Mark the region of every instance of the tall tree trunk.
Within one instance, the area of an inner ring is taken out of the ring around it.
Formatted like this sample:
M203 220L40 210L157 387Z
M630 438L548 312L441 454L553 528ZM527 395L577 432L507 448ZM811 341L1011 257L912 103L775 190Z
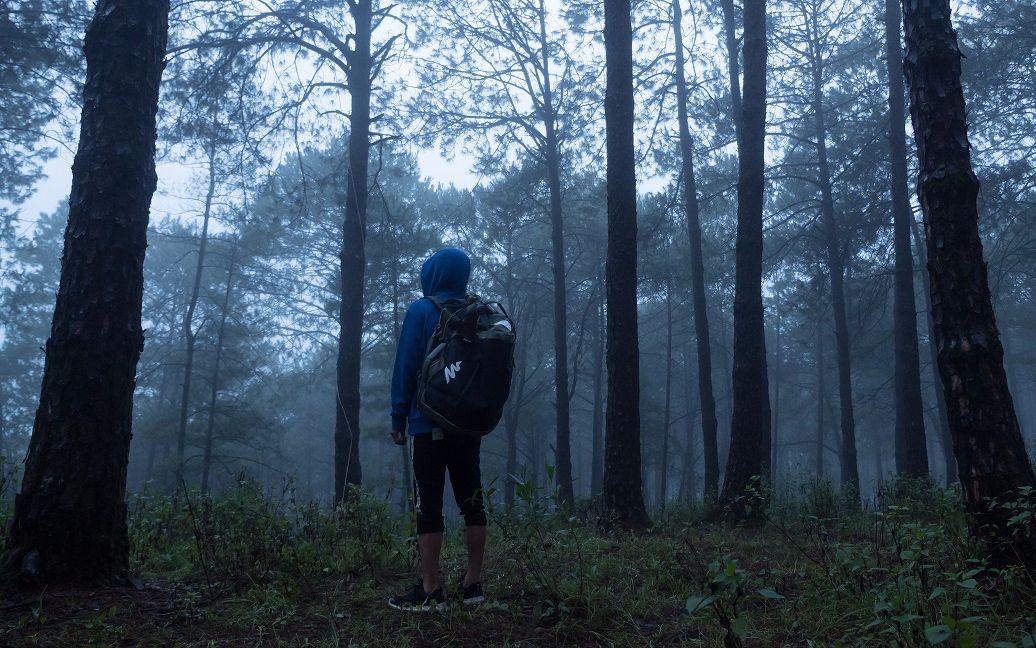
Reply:
M505 416L505 428L507 436L506 475L504 494L505 498L505 508L509 510L514 506L515 486L515 478L518 474L517 463L517 438L521 407L523 403L527 381L527 354L528 344L526 340L531 331L527 331L524 336L519 337L517 344L517 366L518 372L516 389L513 397L509 400Z
M147 485L154 479L156 459L158 458L158 449L160 445L163 449L163 459L168 453L169 438L163 435L161 438L156 434L150 447L144 473L143 484ZM163 362L161 366L161 378L156 399L156 410L163 412L170 399L170 386L173 374L171 363ZM176 343L176 329L175 306L169 310L171 315L168 329L168 338L165 344L171 349Z
M600 495L603 484L603 404L604 381L605 337L605 324L604 305L603 301L598 305L597 312L596 340L597 346L594 363L592 433L593 439L592 449L591 492L592 496Z
M816 476L820 480L824 479L825 439L825 423L824 419L826 394L823 326L818 321L817 332L816 353L817 393L816 426L815 469Z
M556 476L561 501L571 501L573 497L571 446L569 385L566 273L560 169L561 165L560 143L556 123L557 118L550 75L549 45L546 28L546 11L544 0L539 1L539 31L543 86L542 116L545 134L544 155L550 198L554 324L556 433L555 450Z
M60 282L50 337L47 343L41 395L1 572L47 584L110 582L123 579L129 566L125 494L136 365L144 342L141 320L144 258L150 203L157 182L154 163L157 104L166 43L169 7L166 0L99 0L83 46L87 63L79 148L75 159Z
M876 488L880 489L884 482L885 472L883 457L882 441L880 428L874 429L874 440L873 447L876 478Z
M545 482L546 462L540 459L546 456L546 449L543 448L543 444L546 439L534 429L527 429L525 435L528 451L527 456L532 458L532 462L531 471L528 465L523 466L523 475L531 479L535 484L541 484Z
M723 15L724 33L724 40L727 56L727 68L729 89L731 94L731 105L734 122L735 133L740 145L741 127L743 119L741 85L739 65L739 50L737 42L735 9L733 0L721 0L721 7Z
M919 259L923 283L926 288L921 291L925 301L925 321L928 333L928 346L934 393L936 398L936 411L938 420L939 436L943 453L943 459L946 472L945 479L946 486L949 487L958 482L956 460L954 455L952 434L949 425L945 393L941 386L938 364L938 353L936 345L935 326L932 316L933 312L931 294L927 287L931 285L924 239L915 221L911 216L910 225L912 235Z
M673 0L673 26L676 43L676 78L685 214L688 231L691 256L691 285L696 338L697 343L699 399L701 406L702 430L705 450L704 459L707 497L714 498L718 495L719 463L717 444L717 422L715 398L713 393L711 345L707 306L699 207L693 159L693 147L688 121L688 94L685 76L685 60L682 35L682 10L679 0Z
M733 408L730 448L721 501L731 502L751 486L753 478L761 476L763 467L762 448L770 432L765 353L765 336L761 285L763 248L762 219L763 210L767 48L766 33L766 0L744 0L744 91L739 142L738 219L735 280L734 325Z
M1036 564L1036 534L1032 530L1012 532L1007 523L1012 512L991 503L1012 501L1023 487L1034 486L1034 477L1020 431L1004 369L1002 347L991 300L978 223L979 182L972 169L964 97L960 81L961 61L948 0L904 0L904 21L907 47L905 69L910 91L912 119L920 164L918 195L924 213L939 369L945 392L965 506L972 519L972 533L987 543L995 562Z
M859 498L859 482L851 376L851 356L844 282L844 268L841 250L840 227L836 217L833 195L833 189L826 144L826 116L823 104L822 62L814 59L812 72L815 128L821 198L821 222L827 249L827 261L832 308L834 321L838 376L841 435L840 470L842 488L852 497Z
M770 393L768 362L768 356L765 345L765 324L763 341L764 345L761 370L764 392L766 396L762 401L763 411L761 415L767 426L767 434L762 436L760 449L760 474L765 483L769 484L771 476L771 454L773 449L772 424L772 415Z
M721 373L724 377L723 382L725 390L724 407L725 419L723 423L728 431L733 417L733 367L732 363L733 349L730 328L730 323L725 313L719 310L719 329L721 368ZM728 434L722 440L717 436L717 454L721 470L717 481L722 481L725 458L729 452L729 445L730 439ZM726 448L721 444L726 442Z
M363 328L366 218L369 190L368 183L372 74L371 38L372 34L372 0L349 0L348 5L354 23L353 48L349 55L348 80L351 98L349 149L349 165L346 190L346 201L341 254L341 298L339 318L340 330L337 372L335 441L335 500L342 501L349 488L360 484L362 476L359 454L360 371Z
M731 98L731 112L737 145L740 157L743 118L741 81L739 61L740 55L737 36L737 22L733 0L721 0L724 29L724 39L727 55L727 67L729 90ZM733 370L731 362L732 346L727 343L727 318L722 312L719 318L723 351L722 356L724 383L726 390L725 400L726 406L724 425L729 429L733 421ZM721 463L717 441L715 486L713 490L719 497L719 481L726 476L720 473L719 467ZM705 498L710 499L710 475L705 472ZM729 460L730 435L725 438L727 445L727 459ZM704 452L710 452L707 445Z
M631 8L630 0L604 0L604 29L607 79L605 101L607 160L608 241L606 271L607 299L607 370L608 378L605 455L605 469L603 484L605 508L621 527L637 529L651 524L644 506L641 463L639 352L637 306L637 226L634 133L634 109Z
M775 491L778 483L780 440L780 397L782 358L782 347L781 343L782 321L778 311L775 345L774 386L773 409L771 424L772 428L772 436L770 478L770 487Z
M685 422L685 433L686 437L685 444L685 468L681 488L682 499L686 502L694 501L697 496L695 442L695 422L698 405L695 400L700 393L695 391L692 386L693 377L689 350L685 347L684 352L685 376L684 380L685 384L684 397L686 409Z
M228 315L233 286L235 267L237 259L237 242L235 238L232 242L231 253L228 268L226 285L221 308L220 320L218 328L215 353L211 383L207 425L202 467L201 494L209 494L209 483L215 427L215 412L218 398L221 362L225 339L226 322Z
M908 194L903 67L900 25L901 19L900 0L885 0L886 8L885 30L887 71L889 84L891 190L894 232L895 265L894 274L894 346L895 440L897 473L917 477L927 476L929 472L921 386L910 225L912 220L912 212Z
M567 307L565 261L560 192L560 164L556 150L556 132L553 137L554 145L548 144L547 164L550 193L552 236L552 271L554 299L554 323L556 434L555 449L556 477L561 501L571 501L573 497L571 447L568 356ZM548 131L554 133L553 128Z
M663 436L660 468L658 502L661 508L665 507L667 500L669 460L669 450L671 415L671 402L673 359L673 321L671 287L671 281L667 280L666 287L666 355L664 409L662 431Z
M1036 306L1036 286L1031 286L1029 293L1029 300L1031 305ZM1036 444L1036 420L1034 420L1034 424L1030 431L1032 434L1029 439L1030 444ZM1024 431L1023 436L1024 438Z
M6 440L7 402L6 391L5 393L3 382L0 380L0 457L7 461L6 452Z
M411 498L413 489L411 479L411 472L410 457L407 443L400 447L403 482L400 504L401 509L405 514L411 510ZM392 279L393 339L399 340L401 327L400 318L400 289L399 280L400 272L398 256L393 255ZM393 238L396 245L400 244L395 235L395 229L393 229ZM389 227L394 228L394 224L389 223ZM386 214L390 213L386 207Z
M184 368L177 433L177 451L174 482L173 486L174 499L178 497L184 479L186 438L189 417L194 355L198 332L193 327L194 316L198 303L208 241L209 226L216 185L216 157L215 142L211 141L207 149L208 157L208 186L204 204L202 229L199 241L198 254L192 288L182 326L186 346Z
M391 274L393 339L398 340L400 335L401 326L400 317L401 304L400 275L400 259L398 254L392 254L391 259ZM409 449L408 441L399 447L401 463L402 485L400 492L400 510L404 513L410 512L413 495ZM384 215L383 226L385 231L389 232L392 243L397 250L399 245L398 226L394 221L394 216L384 192L378 191L384 205Z

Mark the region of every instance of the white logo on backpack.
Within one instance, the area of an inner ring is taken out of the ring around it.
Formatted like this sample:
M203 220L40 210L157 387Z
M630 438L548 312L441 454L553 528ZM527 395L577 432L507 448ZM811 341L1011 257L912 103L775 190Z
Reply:
M451 365L447 365L444 370L445 378L447 384L454 378L459 371L461 366L462 361L457 361Z

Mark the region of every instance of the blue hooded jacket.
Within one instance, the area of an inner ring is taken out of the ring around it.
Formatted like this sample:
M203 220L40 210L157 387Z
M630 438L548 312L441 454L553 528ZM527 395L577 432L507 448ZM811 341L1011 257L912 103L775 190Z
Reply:
M402 326L394 364L391 389L391 407L392 429L396 431L406 430L410 435L425 434L432 430L433 424L421 414L415 401L416 397L418 376L426 354L428 343L435 331L439 318L438 308L429 299L419 299L408 308ZM471 270L470 258L462 251L455 248L445 248L437 252L424 262L420 277L424 296L444 300L463 298L466 294Z

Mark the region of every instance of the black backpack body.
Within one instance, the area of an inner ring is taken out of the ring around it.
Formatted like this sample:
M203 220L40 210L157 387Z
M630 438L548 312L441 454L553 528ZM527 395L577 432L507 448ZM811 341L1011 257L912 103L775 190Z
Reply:
M515 325L499 302L486 302L474 294L463 299L444 302L427 296L440 310L439 323L429 343L418 381L417 404L423 415L449 433L482 437L492 431L500 421L510 390L514 365Z

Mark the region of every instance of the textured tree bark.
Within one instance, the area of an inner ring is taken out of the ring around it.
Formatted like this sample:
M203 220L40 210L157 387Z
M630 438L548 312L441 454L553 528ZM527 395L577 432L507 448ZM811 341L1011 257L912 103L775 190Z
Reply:
M886 7L885 32L889 97L891 184L895 258L894 279L894 357L895 427L896 471L901 475L924 477L929 473L920 372L910 227L912 215L908 192L903 67L900 23L901 19L900 0L885 0Z
M859 498L859 481L851 375L851 356L844 282L844 270L838 221L835 212L833 189L826 144L826 117L823 105L822 65L818 58L813 60L813 94L816 141L821 192L821 222L827 248L827 261L832 308L834 320L838 376L841 434L840 473L841 486L847 496Z
M368 183L371 110L372 69L371 39L372 31L372 0L351 0L347 3L354 22L353 48L348 55L348 80L351 98L349 150L349 163L341 256L341 276L340 331L337 373L335 443L335 501L342 501L351 486L360 486L362 476L359 452L360 371L363 328L366 218L369 190Z
M920 165L918 192L924 214L939 370L943 384L965 506L972 519L971 533L987 544L994 562L1036 565L1036 536L1031 527L1024 533L1007 527L1010 511L990 504L1016 499L1021 488L1035 485L1005 374L1002 347L991 300L978 225L977 199L980 184L972 169L964 97L960 81L961 61L948 0L904 0L905 70L910 92L911 112Z
M637 295L637 225L634 132L634 108L631 11L630 0L604 0L604 29L606 60L606 88L605 101L607 160L608 241L606 271L607 299L607 364L608 384L606 414L605 469L603 484L605 509L622 528L645 529L650 523L644 505L641 471L640 391Z
M210 473L215 429L215 412L218 398L221 362L224 347L226 323L228 315L233 286L235 267L237 259L237 245L236 240L232 243L231 255L229 261L226 285L221 306L220 320L217 332L215 355L210 387L210 393L202 468L201 491L204 495L209 493L209 477Z
M128 567L125 490L136 366L144 339L141 323L143 268L150 203L157 182L154 163L157 105L167 36L169 5L166 0L99 0L83 46L87 63L79 148L75 159L59 291L46 356L40 400L1 572L43 584L96 584L124 580Z
M682 34L682 10L679 0L672 0L673 26L675 37L676 71L675 75L677 92L685 215L687 223L691 256L691 285L697 349L699 398L701 410L706 492L706 496L713 499L717 496L719 487L719 465L717 435L718 425L712 379L711 341L707 307L699 207L694 169L692 140L688 123L688 92L684 73L685 63Z
M762 442L770 433L765 352L765 337L761 283L763 246L762 223L764 180L767 45L766 38L766 0L745 0L744 7L744 90L740 119L738 195L738 225L735 252L736 257L734 315L733 411L731 425L731 440L721 500L728 503L743 494L763 472Z

